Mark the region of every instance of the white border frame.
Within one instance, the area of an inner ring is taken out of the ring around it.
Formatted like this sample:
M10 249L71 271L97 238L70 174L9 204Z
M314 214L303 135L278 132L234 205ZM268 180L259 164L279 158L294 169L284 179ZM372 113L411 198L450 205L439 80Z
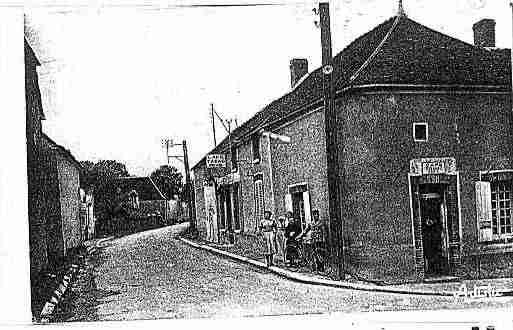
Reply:
M428 142L429 140L429 124L426 122L414 122L412 125L412 134L414 142ZM419 125L425 125L426 127L426 138L427 139L423 140L416 139L415 134L415 127Z

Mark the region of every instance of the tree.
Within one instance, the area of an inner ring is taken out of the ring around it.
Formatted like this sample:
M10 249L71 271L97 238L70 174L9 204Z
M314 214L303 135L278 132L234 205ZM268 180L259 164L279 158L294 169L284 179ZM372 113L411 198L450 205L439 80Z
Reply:
M176 167L171 166L167 165L164 165L152 172L150 176L160 190L168 200L174 198L172 197L176 195L180 196L183 190L182 175Z
M110 216L113 208L116 195L115 187L111 184L111 180L120 177L128 177L129 175L125 165L114 160L102 160L94 164L92 161L81 161L82 169L80 177L80 186L85 190L93 189L95 198L95 212L101 220Z

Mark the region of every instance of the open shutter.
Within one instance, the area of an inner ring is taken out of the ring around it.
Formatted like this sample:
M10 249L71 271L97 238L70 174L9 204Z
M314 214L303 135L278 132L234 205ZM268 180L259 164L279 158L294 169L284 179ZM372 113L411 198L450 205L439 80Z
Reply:
M306 192L303 192L303 200L304 204L305 220L306 224L310 224L311 222L311 211L310 200L310 196L308 191L304 191Z
M480 182L476 182L476 205L478 237L478 242L486 242L492 240L492 216L491 193L491 187L490 182L478 181Z
M292 199L292 195L290 194L286 194L285 197L285 208L286 212L293 212Z

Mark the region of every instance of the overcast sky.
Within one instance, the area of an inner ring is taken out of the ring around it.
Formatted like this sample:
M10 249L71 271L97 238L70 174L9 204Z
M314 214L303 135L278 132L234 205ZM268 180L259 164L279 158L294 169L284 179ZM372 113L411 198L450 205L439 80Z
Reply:
M288 3L280 6L205 8L186 8L168 7L173 2L138 0L142 6L135 7L109 1L75 2L76 6L40 6L26 9L26 34L41 62L40 82L46 119L44 129L49 136L70 150L80 160L115 159L126 164L131 174L146 175L165 162L165 154L160 142L165 136L178 141L187 138L192 166L214 146L208 104L214 103L216 110L226 118L236 118L240 124L270 102L288 91L290 86L289 60L295 57L308 58L310 72L320 65L320 31L313 23L316 17L312 11L317 2ZM497 20L497 43L499 47L511 47L511 11L508 0L403 0L407 16L425 25L472 43L472 24L485 16ZM331 2L332 34L334 53L338 53L352 40L395 14L398 0L341 0ZM225 134L218 123L216 132L218 143ZM174 160L173 164L182 170L182 164Z

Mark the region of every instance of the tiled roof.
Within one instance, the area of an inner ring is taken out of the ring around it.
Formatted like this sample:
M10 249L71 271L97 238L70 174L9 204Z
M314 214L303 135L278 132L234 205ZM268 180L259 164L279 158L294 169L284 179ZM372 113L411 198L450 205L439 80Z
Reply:
M166 199L159 190L151 178L147 177L126 177L124 178L119 178L113 179L113 183L117 188L121 188L122 193L128 193L134 189L137 193L140 201L145 201L166 200Z
M510 50L498 50L492 51L472 45L433 30L414 21L405 16L397 16L389 19L355 40L333 58L333 79L336 90L365 85L394 84L409 85L438 85L497 86L506 87L511 85L511 73ZM269 104L233 132L232 139L237 140L273 121L281 119L306 106L322 99L322 71L318 67L292 91ZM225 138L211 153L221 152L227 148L229 139ZM196 166L202 162L204 157Z

